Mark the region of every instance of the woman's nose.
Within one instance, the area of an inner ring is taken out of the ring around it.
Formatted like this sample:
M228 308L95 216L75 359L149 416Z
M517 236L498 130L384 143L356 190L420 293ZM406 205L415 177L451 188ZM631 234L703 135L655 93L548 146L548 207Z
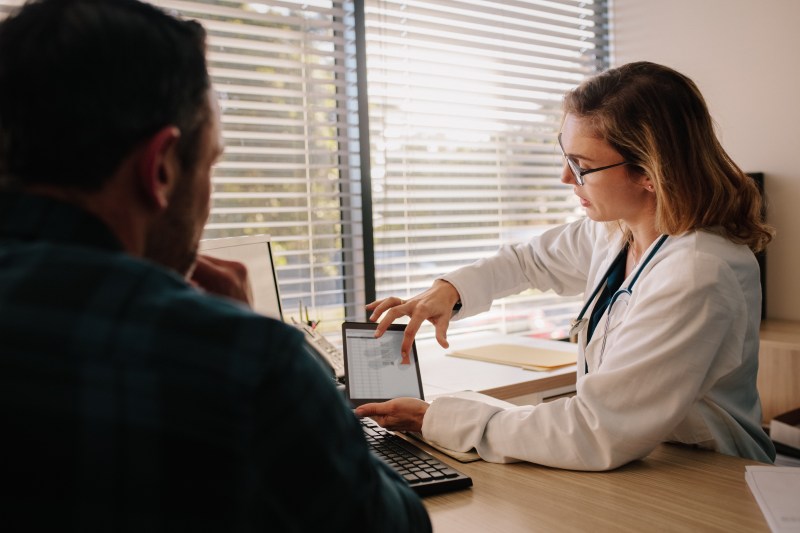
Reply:
M574 175L565 159L562 167L562 171L560 181L565 184L573 185L577 184Z

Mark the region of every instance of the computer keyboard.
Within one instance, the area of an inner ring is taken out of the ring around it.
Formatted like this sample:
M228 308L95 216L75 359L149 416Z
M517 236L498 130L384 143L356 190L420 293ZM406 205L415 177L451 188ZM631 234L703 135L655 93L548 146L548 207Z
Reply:
M369 418L361 418L361 423L368 443L374 454L381 459L405 479L416 493L423 496L467 488L472 485L472 479L451 467L407 440L383 428Z

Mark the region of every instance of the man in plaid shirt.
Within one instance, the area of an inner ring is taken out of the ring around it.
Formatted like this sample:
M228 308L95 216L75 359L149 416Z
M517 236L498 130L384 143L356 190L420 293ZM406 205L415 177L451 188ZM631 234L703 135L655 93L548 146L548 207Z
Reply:
M229 531L426 531L431 529L426 510L407 484L369 453L358 422L319 363L305 351L301 333L249 310L245 274L240 264L196 256L197 245L209 212L211 168L222 150L219 114L205 67L205 33L198 24L177 19L137 0L42 0L31 3L0 25L0 410L2 414L2 530L153 531L196 530Z

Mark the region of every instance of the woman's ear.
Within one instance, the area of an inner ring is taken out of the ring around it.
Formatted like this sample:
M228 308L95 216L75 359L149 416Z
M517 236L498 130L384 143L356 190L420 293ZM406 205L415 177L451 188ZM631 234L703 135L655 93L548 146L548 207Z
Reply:
M644 176L641 182L642 186L646 189L645 190L651 193L654 192L654 185L652 181L649 176Z
M180 176L180 163L177 151L177 143L180 137L180 130L174 126L166 126L149 137L142 145L137 168L140 187L147 201L158 211L162 211L168 206L171 192Z

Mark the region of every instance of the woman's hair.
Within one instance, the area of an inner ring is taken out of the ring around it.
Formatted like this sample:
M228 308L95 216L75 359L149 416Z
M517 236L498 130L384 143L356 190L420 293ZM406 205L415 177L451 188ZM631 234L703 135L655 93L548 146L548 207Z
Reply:
M755 252L762 250L772 238L774 230L762 221L762 198L753 180L734 163L718 141L706 103L696 85L687 77L667 67L647 62L636 62L608 70L587 80L565 95L563 111L587 120L598 136L608 141L623 157L635 171L650 178L656 193L656 229L661 233L675 235L691 230L719 228L731 241L748 245Z

